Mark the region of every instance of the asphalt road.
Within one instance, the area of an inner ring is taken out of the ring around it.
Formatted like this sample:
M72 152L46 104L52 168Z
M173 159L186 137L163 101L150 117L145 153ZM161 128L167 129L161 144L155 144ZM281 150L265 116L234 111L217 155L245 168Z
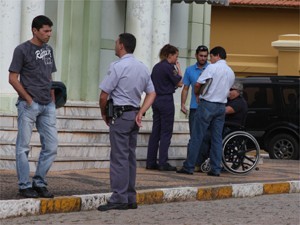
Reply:
M282 194L257 196L252 198L235 198L211 201L174 202L172 203L149 205L141 205L137 210L127 210L123 211L117 210L102 212L96 210L80 212L53 214L13 218L0 220L1 225L9 225L56 224L78 224L85 225L92 224L145 225L173 225L177 224L184 225L194 225L198 224L213 225L242 225L246 224L257 225L300 225L300 219L299 215L300 209L300 192L293 194Z

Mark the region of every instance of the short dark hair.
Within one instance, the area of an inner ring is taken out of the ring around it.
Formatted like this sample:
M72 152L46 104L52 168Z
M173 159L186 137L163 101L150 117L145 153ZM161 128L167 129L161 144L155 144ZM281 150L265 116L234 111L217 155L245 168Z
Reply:
M168 44L164 45L162 49L160 51L159 56L161 60L167 59L167 58L170 54L173 55L177 53L178 52L179 52L178 48L172 45Z
M119 42L122 43L127 53L133 53L135 49L136 45L136 39L134 35L130 33L123 33L119 35Z
M37 16L33 19L32 24L32 29L35 28L38 30L44 26L45 25L47 25L51 27L53 26L53 22L47 17L43 15L38 15L40 16Z
M208 53L208 49L205 45L202 45L198 46L196 50L196 54L197 54L202 51L204 51Z
M226 53L225 49L223 47L217 46L218 47L213 47L215 48L211 49L210 54L212 54L214 56L220 55L218 56L222 59L226 59L227 56Z

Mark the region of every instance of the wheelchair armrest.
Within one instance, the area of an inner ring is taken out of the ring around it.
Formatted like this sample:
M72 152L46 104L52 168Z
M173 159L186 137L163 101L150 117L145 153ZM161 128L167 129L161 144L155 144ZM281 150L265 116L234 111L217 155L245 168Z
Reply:
M232 122L226 122L225 120L224 127L228 127L234 130L244 130L245 128L245 127L240 125L240 124Z

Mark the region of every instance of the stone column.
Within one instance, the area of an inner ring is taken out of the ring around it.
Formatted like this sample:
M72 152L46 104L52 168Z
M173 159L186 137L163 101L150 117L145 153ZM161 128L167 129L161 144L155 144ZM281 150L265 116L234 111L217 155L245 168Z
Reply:
M137 58L147 65L150 70L152 67L152 32L153 10L153 1L135 0L127 0L126 23L126 29L125 27L126 32L132 33L136 37L137 41L137 45L134 54Z
M32 38L32 35L31 26L33 18L39 15L44 15L45 9L45 0L22 0L22 15L21 36L21 42L23 42L27 40Z
M21 10L21 0L16 1L6 0L1 1L0 14L0 28L1 26L0 33L0 77L1 83L0 81L1 105L1 109L4 105L6 100L3 99L4 93L16 94L15 90L12 87L8 82L8 69L10 65L12 58L14 49L20 42L20 32Z
M278 75L290 75L299 76L300 74L300 35L298 34L287 34L285 35L281 35L279 36L279 40L272 42L272 46L278 50Z
M153 13L153 23L152 44L152 66L156 64L159 60L159 52L162 47L166 44L170 42L170 29L171 7L171 0L154 0Z

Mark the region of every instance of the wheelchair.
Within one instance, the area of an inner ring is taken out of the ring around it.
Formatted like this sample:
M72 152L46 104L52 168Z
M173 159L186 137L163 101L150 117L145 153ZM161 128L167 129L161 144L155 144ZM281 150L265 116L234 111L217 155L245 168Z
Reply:
M237 175L244 175L250 173L253 169L258 170L260 169L257 166L259 162L260 156L260 147L258 143L254 137L250 134L242 130L238 130L229 133L223 139L222 143L223 147L222 152L222 165L224 169L230 173ZM202 172L209 172L210 170L209 157L201 164L200 168Z

